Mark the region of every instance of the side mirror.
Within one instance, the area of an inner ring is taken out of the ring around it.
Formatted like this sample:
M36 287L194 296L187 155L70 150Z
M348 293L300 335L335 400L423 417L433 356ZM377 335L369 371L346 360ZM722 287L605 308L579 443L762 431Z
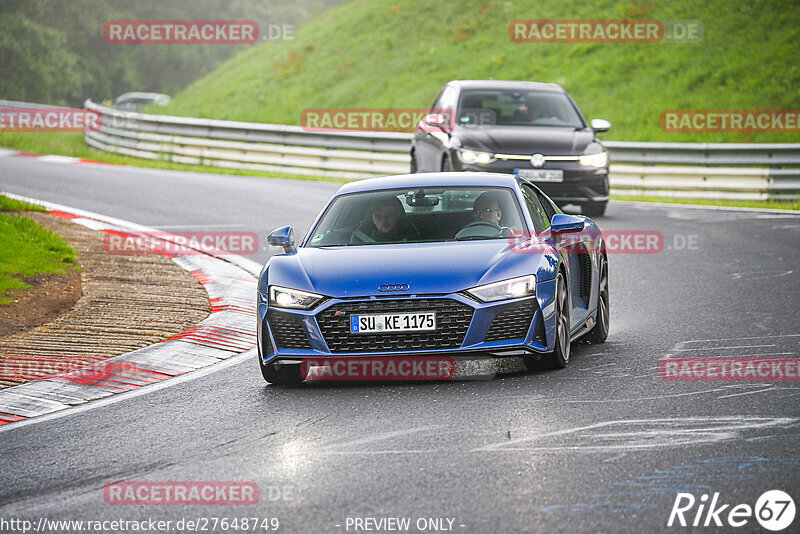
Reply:
M438 129L444 131L449 131L449 126L448 115L441 113L432 113L423 117L421 126L421 130L428 131L432 129Z
M580 216L561 214L555 214L552 219L550 229L552 234L573 233L583 231L585 228L585 218Z
M602 119L592 119L591 122L591 126L594 132L598 133L605 132L609 131L611 127L611 123L609 121Z
M287 254L292 252L295 250L294 243L293 229L290 225L289 226L281 227L274 230L268 235L267 239L269 246L281 246Z

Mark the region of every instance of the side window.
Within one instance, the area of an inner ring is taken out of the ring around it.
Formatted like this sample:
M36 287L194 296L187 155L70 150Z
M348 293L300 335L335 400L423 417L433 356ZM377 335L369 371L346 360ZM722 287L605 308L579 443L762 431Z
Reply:
M455 109L456 105L455 98L457 93L457 89L453 86L447 86L442 97L441 106L451 109Z
M430 110L438 109L441 107L442 99L443 101L443 96L447 88L446 86L437 96L434 102L431 106Z
M543 194L539 191L536 191L537 198L538 198L542 206L547 217L547 221L551 221L553 216L558 212L549 199Z
M537 197L536 193L530 186L523 185L522 190L524 198L537 232L540 233L550 226L550 222L545 212L545 211Z
M450 110L450 114L454 114L455 104L454 100L457 93L457 87L447 85L440 93L431 109L433 112L442 113L444 109ZM450 117L450 121L454 121L454 117Z

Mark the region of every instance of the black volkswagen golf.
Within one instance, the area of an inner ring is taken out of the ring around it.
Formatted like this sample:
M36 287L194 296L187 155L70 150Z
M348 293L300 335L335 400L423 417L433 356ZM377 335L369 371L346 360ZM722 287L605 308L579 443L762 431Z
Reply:
M516 81L471 80L450 82L442 90L430 110L417 127L411 149L411 172L433 172L445 170L484 171L516 174L536 184L559 205L576 204L590 217L604 214L609 197L608 162L607 151L596 137L596 133L609 131L609 121L594 119L590 126L569 94L557 84Z

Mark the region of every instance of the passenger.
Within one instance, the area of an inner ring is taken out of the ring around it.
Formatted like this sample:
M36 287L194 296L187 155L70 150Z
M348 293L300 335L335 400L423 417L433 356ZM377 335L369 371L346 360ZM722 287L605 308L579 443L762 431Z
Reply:
M354 231L349 243L392 242L402 242L419 239L419 234L408 219L402 204L398 197L390 195L376 201L371 208L370 215L359 228Z

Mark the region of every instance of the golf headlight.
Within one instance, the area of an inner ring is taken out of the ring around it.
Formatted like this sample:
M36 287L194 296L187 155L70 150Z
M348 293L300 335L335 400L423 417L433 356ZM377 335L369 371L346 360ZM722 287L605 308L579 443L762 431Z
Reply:
M470 164L485 164L493 162L495 159L494 154L466 149L462 149L458 151L459 158L463 163Z
M595 154L591 154L583 155L579 156L579 161L582 166L597 167L605 167L608 162L608 153L605 151Z
M325 296L298 290L285 288L277 286L270 286L269 291L269 305L275 307L301 309L307 310L312 308L321 302Z
M518 298L535 295L536 287L536 279L534 275L530 275L521 277L475 287L465 291L482 302L490 302Z

